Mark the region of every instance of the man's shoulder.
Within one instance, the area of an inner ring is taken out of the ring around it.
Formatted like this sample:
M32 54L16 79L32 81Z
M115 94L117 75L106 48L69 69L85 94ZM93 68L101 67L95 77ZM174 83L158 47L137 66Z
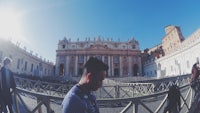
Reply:
M65 99L71 99L69 100L74 99L72 100L76 99L80 99L79 92L80 94L80 92L77 86L76 85L74 86L70 89L65 97Z
M83 111L84 109L85 111L85 104L79 95L78 96L79 90L77 86L73 86L67 94L64 99L62 103L62 105L63 113L68 113L66 112L75 113L79 113ZM79 109L76 108L78 107Z

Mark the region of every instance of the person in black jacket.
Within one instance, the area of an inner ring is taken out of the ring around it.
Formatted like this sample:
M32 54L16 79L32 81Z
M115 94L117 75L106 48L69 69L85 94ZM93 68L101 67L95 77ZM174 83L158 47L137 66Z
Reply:
M180 100L181 94L179 88L177 85L173 85L169 88L167 100L167 105L164 110L164 113L168 113L166 112L171 113L179 113L181 109L181 98Z
M1 83L2 87L1 85L2 100L4 105L3 108L3 112L6 113L7 113L7 109L6 106L8 106L10 113L13 113L12 108L12 95L11 95L14 90L16 87L15 80L14 82L13 72L10 70L11 66L11 61L12 63L11 59L6 57L3 62L3 67L1 69L1 80L2 78L1 82L3 83Z

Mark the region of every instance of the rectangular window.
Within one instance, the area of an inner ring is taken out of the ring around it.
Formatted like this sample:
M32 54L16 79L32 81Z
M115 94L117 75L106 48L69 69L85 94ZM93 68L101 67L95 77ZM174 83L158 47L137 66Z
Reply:
M59 58L60 62L64 62L65 61L65 57L64 56L60 56L60 60Z
M84 56L79 56L78 59L78 63L84 63Z
M114 59L114 63L119 63L119 56L115 56Z
M45 70L45 76L47 72L47 71L46 67Z
M25 67L24 69L26 72L27 68L27 61L25 63Z
M48 75L50 75L50 70L48 70Z
M62 45L62 48L65 49L65 45Z
M21 64L23 64L23 57L21 60Z
M108 64L108 57L106 55L104 58L104 63Z
M17 64L17 69L20 69L20 59L18 59Z
M135 49L136 47L136 45L132 45L132 49Z
M96 56L97 59L102 60L102 56L98 56L100 55Z
M133 62L136 63L137 61L137 59L135 55L133 58Z
M40 71L44 70L43 69L43 66L41 62L40 61L39 66Z
M33 66L35 65L31 64L31 72L33 72Z

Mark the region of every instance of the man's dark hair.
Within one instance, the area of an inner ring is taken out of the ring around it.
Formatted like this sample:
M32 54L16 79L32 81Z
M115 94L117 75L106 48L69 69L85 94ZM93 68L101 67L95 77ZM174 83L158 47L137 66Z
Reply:
M94 74L98 73L102 71L107 71L108 69L108 68L107 64L104 63L100 60L96 58L92 57L90 57L90 58L86 63L84 66L84 67L87 71L87 73L91 73Z

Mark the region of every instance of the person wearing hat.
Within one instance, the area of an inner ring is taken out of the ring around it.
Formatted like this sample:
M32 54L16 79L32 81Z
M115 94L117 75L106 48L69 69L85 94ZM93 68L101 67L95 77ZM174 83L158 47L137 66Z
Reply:
M15 80L14 82L13 72L9 69L11 68L11 64L12 60L11 59L6 57L3 61L3 67L1 69L1 80L2 78L1 82L2 80L1 86L2 90L1 88L2 97L3 105L5 105L1 108L3 108L3 112L6 113L8 112L6 106L8 106L9 110L10 113L13 113L12 106L12 97L11 95L14 90L16 87Z
M92 91L95 91L102 86L102 83L105 78L107 74L108 66L101 61L96 58L92 57L85 63L84 68L82 76L79 82L79 83L72 87L65 97L62 103L62 113L99 113L99 109L96 101L96 97L92 94Z

